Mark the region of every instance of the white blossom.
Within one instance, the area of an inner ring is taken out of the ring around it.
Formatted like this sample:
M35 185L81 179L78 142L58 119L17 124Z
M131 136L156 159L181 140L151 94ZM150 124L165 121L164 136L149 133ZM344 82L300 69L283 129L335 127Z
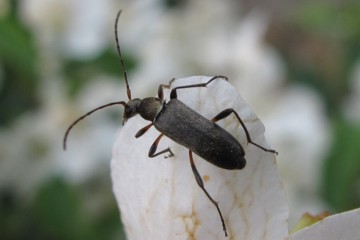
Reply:
M175 156L165 159L162 155L151 159L147 156L149 148L159 133L153 128L140 138L133 137L139 129L148 124L138 116L129 120L119 132L113 151L113 157L111 166L114 192L120 208L123 222L129 239L225 239L220 220L216 209L198 186L191 170L188 157L188 150L176 143L164 137L159 146L159 150L170 146ZM274 155L247 143L244 132L235 116L231 116L217 123L236 137L246 151L247 166L242 170L229 170L221 169L196 156L195 163L205 183L205 187L213 198L218 202L228 228L229 238L236 239L284 239L287 233L286 225L288 212L284 194L276 168ZM211 83L205 88L198 88L178 90L178 98L186 104L209 119L227 108L232 108L240 115L248 129L253 141L263 146L268 147L263 136L264 126L231 85L220 78ZM192 84L207 81L209 77L191 77L176 80L172 86Z
M167 138L162 139L158 149L171 148L175 156L166 159L161 156L150 158L146 155L150 146L160 132L152 128L140 138L133 138L137 131L148 123L140 117L136 116L128 121L124 127L118 132L118 136L113 149L113 158L111 164L113 188L121 213L128 239L226 239L222 230L220 220L215 208L197 185L188 162L188 150ZM360 223L360 209L328 217L291 235L288 232L288 208L280 179L278 175L275 156L247 143L243 130L236 118L232 117L219 121L219 125L223 127L235 137L245 149L247 164L243 170L226 170L218 168L201 158L195 156L195 163L205 183L205 187L213 198L217 201L223 214L229 235L229 239L241 239L298 240L302 239L313 240L359 239L360 234L357 228ZM207 118L211 118L225 108L233 108L242 118L250 134L253 141L263 146L268 147L264 137L264 127L261 122L233 87L224 80L218 80L203 88L198 88L178 90L178 97L186 104ZM208 81L209 77L190 77L176 80L171 87ZM170 91L166 91L167 98Z

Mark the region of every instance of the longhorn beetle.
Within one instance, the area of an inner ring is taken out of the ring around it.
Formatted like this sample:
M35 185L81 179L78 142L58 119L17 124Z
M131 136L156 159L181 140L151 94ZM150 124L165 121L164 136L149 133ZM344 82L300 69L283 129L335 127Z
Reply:
M210 120L207 119L187 106L177 99L177 90L181 89L190 88L205 87L213 81L219 79L227 80L226 76L214 76L205 83L187 85L174 87L171 91L170 96L170 101L166 102L164 98L163 88L170 88L171 81L169 85L161 84L158 89L158 97L149 97L142 99L136 98L132 99L131 92L128 82L127 75L122 56L117 32L118 22L121 13L121 9L116 16L115 25L115 37L117 49L126 84L128 102L121 101L113 102L100 106L90 111L73 122L68 128L65 133L63 141L63 147L66 151L66 146L67 138L72 128L80 121L91 114L101 109L115 105L121 105L125 108L122 125L124 125L128 119L138 114L143 118L151 123L139 130L135 136L137 138L143 135L153 126L161 132L149 149L148 156L152 158L162 154L168 153L168 157L174 156L169 147L161 151L156 152L158 143L164 135L189 149L189 158L191 167L197 183L218 211L225 236L227 236L226 225L218 204L205 189L203 181L195 166L192 153L194 152L205 160L220 168L231 170L244 168L246 163L244 149L236 139L229 133L215 123L218 121L225 118L233 113L243 128L248 142L265 151L277 154L275 150L265 148L253 142L247 129L241 118L234 109L230 108L224 110Z

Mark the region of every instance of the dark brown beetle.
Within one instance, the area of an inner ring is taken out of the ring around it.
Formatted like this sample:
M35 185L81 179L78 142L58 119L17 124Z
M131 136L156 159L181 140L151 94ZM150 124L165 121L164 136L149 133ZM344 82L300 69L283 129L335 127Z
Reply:
M63 139L63 148L66 149L66 144L68 135L72 128L81 120L98 110L114 105L123 105L125 109L123 117L123 125L130 118L138 114L146 120L152 122L138 131L135 136L137 138L143 135L149 129L153 126L161 133L156 139L150 148L148 155L150 158L163 154L168 153L167 157L174 156L169 147L156 153L157 146L160 140L164 135L189 149L189 156L191 167L197 183L209 199L216 207L220 217L225 235L227 236L226 226L221 212L217 202L212 198L205 188L203 181L195 166L193 159L192 152L194 152L205 160L220 168L232 170L245 168L246 162L244 149L236 139L229 133L214 122L216 122L234 113L236 117L244 129L248 142L256 146L265 151L277 154L276 150L267 149L253 142L247 129L240 117L232 108L225 109L213 118L210 121L177 99L177 90L188 88L205 87L213 81L217 79L227 80L226 76L214 76L205 83L195 84L175 87L171 90L169 103L164 100L163 88L169 88L171 84L167 85L161 84L158 89L158 97L150 97L142 99L137 98L131 99L131 91L128 82L127 75L121 53L117 30L117 24L121 11L119 11L116 18L115 25L115 35L118 52L126 83L128 102L121 101L109 103L96 108L75 120L68 128Z

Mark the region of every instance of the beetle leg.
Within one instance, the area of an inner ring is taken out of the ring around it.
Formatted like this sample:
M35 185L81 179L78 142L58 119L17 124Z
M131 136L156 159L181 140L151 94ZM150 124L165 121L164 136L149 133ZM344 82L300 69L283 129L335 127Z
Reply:
M267 152L271 152L277 155L278 153L274 150L263 147L252 141L249 133L245 125L240 117L234 109L230 108L224 110L214 117L214 118L210 120L215 123L216 122L227 117L228 116L233 112L240 123L244 130L246 135L247 141L252 144L263 150Z
M168 85L160 84L158 90L158 98L162 100L164 100L163 88L165 87L168 88Z
M210 79L210 80L205 83L196 84L180 86L176 87L172 89L170 95L170 99L178 98L177 97L176 89L177 90L178 89L188 88L201 87L205 87L211 82L219 78L221 78L227 81L228 80L227 77L223 76L215 76Z
M165 156L165 158L171 157L174 156L174 155L169 147L159 152L155 153L157 148L157 146L160 140L163 136L165 134L161 133L157 138L152 145L149 150L148 156L152 158L164 153L169 152L169 155Z
M200 175L195 166L191 150L189 150L189 157L192 170L198 185L204 192L208 198L215 206L216 207L220 217L222 224L223 229L225 233L225 236L227 236L227 232L224 219L223 218L223 217L217 202L212 198L205 188L204 185L203 181Z
M160 84L158 90L158 98L162 100L164 100L163 88L170 88L170 87L172 83L176 78L172 78L169 82L168 84Z
M147 132L150 128L151 127L153 126L153 123L150 123L150 124L142 128L136 133L135 137L138 138Z

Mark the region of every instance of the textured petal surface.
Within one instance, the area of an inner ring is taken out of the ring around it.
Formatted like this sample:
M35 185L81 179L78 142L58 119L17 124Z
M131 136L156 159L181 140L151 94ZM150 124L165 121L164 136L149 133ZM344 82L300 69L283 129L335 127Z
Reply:
M360 233L359 229L360 223L360 209L356 209L351 211L345 212L339 214L333 215L324 219L313 225L303 229L289 236L286 240L304 240L302 239L311 240L351 240L360 239Z
M122 220L125 226L128 239L226 239L223 232L220 219L215 207L207 198L203 191L198 187L189 163L188 150L169 139L165 137L161 139L158 150L170 147L175 156L165 159L163 155L153 158L147 156L151 145L159 134L154 127L137 140L134 136L138 130L150 123L137 116L128 121L119 132L113 150L113 157L111 165L113 188L121 213ZM247 143L244 131L235 116L231 115L218 123L235 137L245 149L247 164L243 170L227 170L221 169L200 158L194 154L194 161L209 193L218 203L224 217L229 235L228 239L284 239L288 233L287 225L288 209L283 190L276 167L274 155ZM264 137L264 126L230 83L220 79L212 82L205 88L199 88L181 89L177 91L179 99L199 113L210 119L226 108L233 108L243 120L250 134L253 141L263 146L268 147ZM170 87L185 85L208 81L210 77L190 77L175 80ZM169 90L164 94L169 101Z

